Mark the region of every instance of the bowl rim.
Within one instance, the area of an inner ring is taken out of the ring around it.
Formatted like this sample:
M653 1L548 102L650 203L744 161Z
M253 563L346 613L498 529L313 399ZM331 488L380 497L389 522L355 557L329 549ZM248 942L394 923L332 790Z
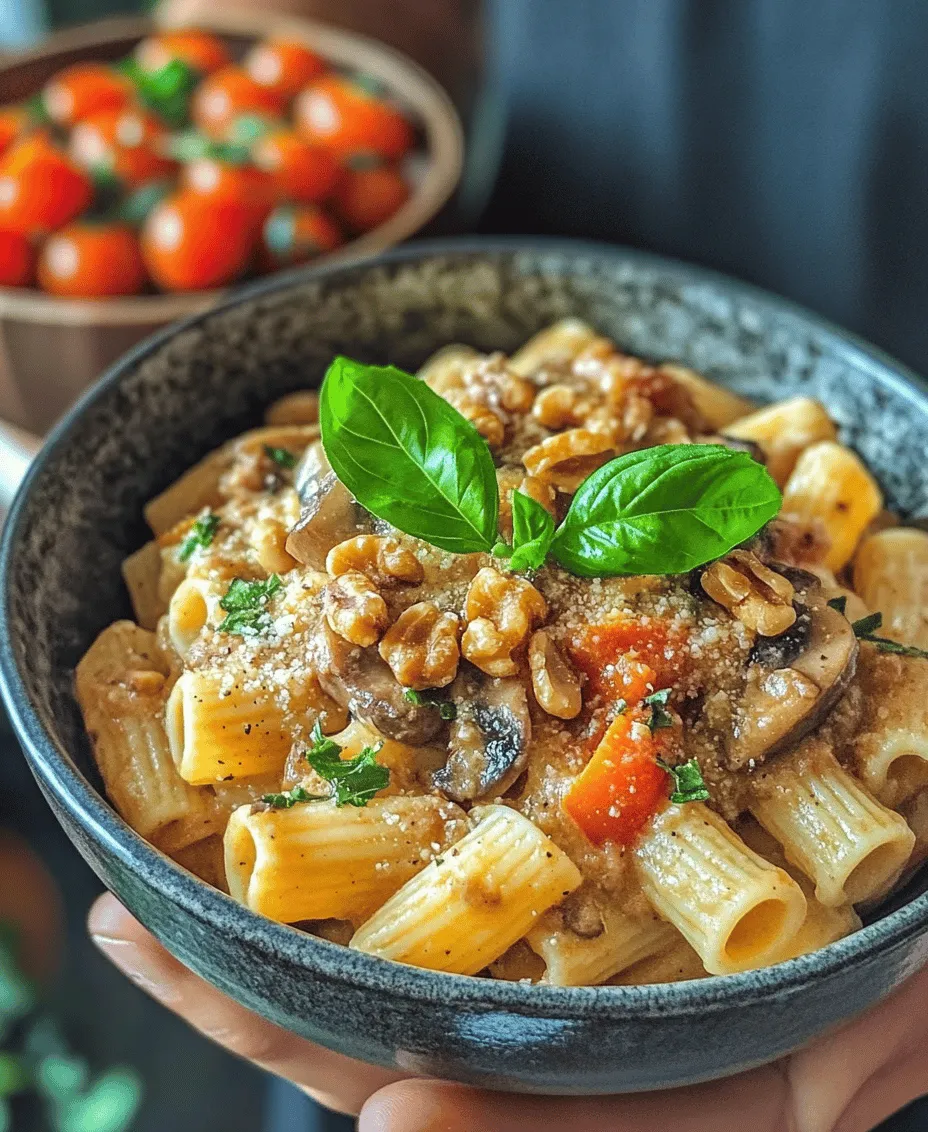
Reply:
M345 276L347 282L385 266L453 257L463 262L482 256L546 255L643 267L686 283L719 288L823 337L859 369L872 372L924 412L928 406L928 384L912 370L855 335L792 302L707 268L636 249L566 238L479 236L415 242L361 264L306 266L251 284L220 305L155 333L120 359L84 394L52 432L28 471L10 510L0 544L0 695L34 775L74 824L84 829L93 841L128 870L142 873L146 885L187 915L226 933L232 916L236 937L245 945L324 978L363 990L395 994L412 1001L508 1011L531 1017L565 1019L580 1018L681 1017L756 1003L801 991L809 982L842 976L925 931L928 926L928 892L825 948L773 966L722 977L634 986L558 987L446 974L385 960L338 945L260 916L193 875L135 833L93 787L43 725L17 667L10 636L12 566L26 520L33 486L49 469L88 411L141 363L174 338L216 314L313 281Z
M315 46L331 63L369 71L383 82L402 102L407 96L425 136L425 173L403 205L390 218L372 230L351 238L340 248L319 258L319 265L347 263L378 254L416 234L440 212L461 182L465 158L464 127L451 97L437 79L411 57L376 38L315 19L276 15L264 19L243 9L226 9L197 22L196 26L223 36L258 40L272 36L292 37ZM73 326L142 326L184 318L211 308L259 279L209 290L89 299L60 298L37 289L0 286L0 319L16 319L24 322ZM190 21L154 17L114 17L83 24L52 35L36 48L6 57L0 67L0 73L60 55L142 38L163 30L190 26ZM265 278L275 278L288 269L283 268Z

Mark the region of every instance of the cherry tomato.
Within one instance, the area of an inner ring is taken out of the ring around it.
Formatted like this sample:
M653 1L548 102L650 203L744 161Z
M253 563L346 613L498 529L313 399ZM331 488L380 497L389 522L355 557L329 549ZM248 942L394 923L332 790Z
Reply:
M399 111L368 90L362 82L333 74L321 78L306 88L297 100L294 110L297 125L309 140L331 149L343 158L361 154L374 154L390 160L398 159L412 147L413 133L411 126Z
M185 168L181 180L184 188L215 201L220 200L234 204L246 211L252 218L257 232L274 205L274 190L270 176L252 165L228 163L214 157L202 157L190 162Z
M38 281L43 290L58 297L88 298L138 294L145 286L147 275L135 232L129 225L122 223L76 222L51 235L42 248L38 265Z
M272 90L288 101L314 79L322 75L326 69L326 61L305 45L297 41L279 38L272 38L254 46L244 60L244 68L255 81Z
M172 31L165 31L142 40L135 49L135 58L140 67L147 72L159 71L174 60L179 60L203 75L208 75L228 65L231 60L227 47L218 36L206 31L191 28Z
M25 232L46 231L58 228L83 212L91 202L93 191L91 178L53 145L45 133L36 133L14 144L0 160L0 225L16 227Z
M175 163L163 154L169 136L157 117L143 110L128 108L120 110L100 112L76 124L71 134L70 151L72 158L81 166L91 172L102 170L114 176L127 188L135 188L155 179L167 176L176 169Z
M333 191L339 178L340 171L336 158L327 150L313 145L291 129L280 129L259 140L252 149L252 157L257 166L268 173L279 199L305 203L316 203L326 198Z
M45 86L42 95L45 108L50 117L61 125L70 126L82 119L103 110L116 110L126 106L134 100L135 89L129 78L103 63L87 62L72 65L55 74Z
M31 124L31 117L25 107L17 106L0 107L0 156L4 153L16 140L29 131Z
M255 245L253 218L240 204L186 190L164 200L149 215L142 232L142 253L149 272L159 286L168 291L200 290L223 286L235 280L247 267Z
M32 244L28 236L23 232L13 228L0 228L0 285L17 287L28 286L33 282L35 269L35 256Z
M312 205L279 205L265 221L259 253L259 268L264 271L271 271L283 267L305 262L333 250L342 244L343 238L336 224L319 207Z
M224 139L236 119L244 115L266 116L272 118L280 117L285 108L284 100L275 92L259 84L239 66L228 66L207 77L196 90L191 105L191 114L194 122L203 132L212 137Z
M360 232L366 232L385 222L409 199L410 191L405 181L396 169L389 165L379 165L372 168L345 171L335 194L334 203L339 217L350 229Z

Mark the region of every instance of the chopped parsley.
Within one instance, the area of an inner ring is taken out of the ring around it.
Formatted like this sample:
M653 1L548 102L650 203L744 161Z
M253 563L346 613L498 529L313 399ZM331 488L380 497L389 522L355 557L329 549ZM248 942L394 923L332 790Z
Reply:
M187 562L198 547L203 548L210 546L213 541L220 524L220 519L218 515L210 512L197 518L181 543L177 556L181 562Z
M244 636L257 634L267 629L270 625L270 617L266 608L268 601L283 587L278 575L272 574L268 579L250 582L237 578L233 580L227 592L220 602L220 607L228 614L218 627L219 631L239 634Z
M655 692L644 698L643 703L651 707L651 714L647 724L652 734L657 730L672 727L674 723L673 716L665 709L672 691L669 687Z
M311 767L334 787L332 796L337 806L349 805L363 808L381 789L389 784L390 770L377 762L375 757L380 747L365 746L354 758L342 760L340 745L324 736L318 721L312 733L313 746L304 754Z
M905 645L885 637L875 635L875 631L882 627L883 617L879 611L852 622L852 628L857 639L874 645L879 651L912 658L928 659L928 651L915 646ZM846 616L847 597L841 596L828 601L827 605Z
M674 788L670 796L671 803L678 804L707 801L710 796L707 788L697 759L695 757L682 764L675 767L668 764L661 759L657 759L658 765L673 777Z
M299 803L326 800L325 796L311 794L302 787L297 787L281 793L270 793L262 796L261 801L277 809L288 809Z
M452 702L441 698L435 690L429 690L422 692L408 687L404 692L404 698L413 705L428 707L438 710L440 718L446 721L451 721L457 718L457 706Z
M296 461L296 457L292 452L287 449L280 447L265 445L264 450L265 454L275 463L281 468L288 470L294 468Z

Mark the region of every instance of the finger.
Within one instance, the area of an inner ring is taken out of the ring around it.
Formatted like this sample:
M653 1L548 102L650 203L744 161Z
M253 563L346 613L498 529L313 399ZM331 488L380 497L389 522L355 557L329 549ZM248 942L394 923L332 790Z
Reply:
M43 981L52 977L58 965L63 928L63 917L58 889L48 870L23 841L9 833L0 833L0 923L12 923L22 938L18 958L27 974Z
M567 1132L658 1132L681 1127L690 1132L779 1132L789 1128L788 1089L783 1073L769 1066L725 1081L657 1093L634 1094L618 1097L562 1098L493 1093L445 1083L411 1080L389 1086L370 1099L360 1113L359 1132L539 1132L560 1126Z
M338 1111L355 1114L374 1091L401 1078L399 1074L360 1063L322 1048L263 1019L233 1001L175 960L109 893L96 901L89 916L89 929L94 942L113 963L148 994L229 1051L297 1084L321 1103Z

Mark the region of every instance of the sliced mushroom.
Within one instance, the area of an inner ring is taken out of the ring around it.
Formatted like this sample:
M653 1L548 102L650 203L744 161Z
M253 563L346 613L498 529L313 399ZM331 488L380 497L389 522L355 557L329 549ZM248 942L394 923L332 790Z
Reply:
M316 442L308 447L296 470L295 484L302 506L300 519L290 532L286 544L287 552L300 562L317 570L323 570L328 551L334 545L357 534L365 525L368 515L357 503L332 470L325 455L321 442Z
M726 762L732 770L760 762L770 755L792 747L822 723L847 688L855 672L859 646L850 623L843 615L828 605L817 579L797 570L791 579L795 585L811 577L815 583L801 592L804 615L796 620L806 622L800 630L806 641L796 656L789 642L783 642L782 651L777 655L775 641L750 666L746 691L736 711L736 722L726 750Z
M450 729L449 755L445 766L433 776L433 783L453 800L461 802L498 797L512 785L526 765L531 728L527 695L524 685L516 678L492 678L473 669L458 676L451 688L450 697L457 707L457 716Z
M322 618L311 640L310 650L320 685L333 699L357 718L368 723L387 738L413 746L421 746L432 740L444 725L439 712L430 706L415 704L406 699L404 690L375 648L364 649L353 645L333 632Z

